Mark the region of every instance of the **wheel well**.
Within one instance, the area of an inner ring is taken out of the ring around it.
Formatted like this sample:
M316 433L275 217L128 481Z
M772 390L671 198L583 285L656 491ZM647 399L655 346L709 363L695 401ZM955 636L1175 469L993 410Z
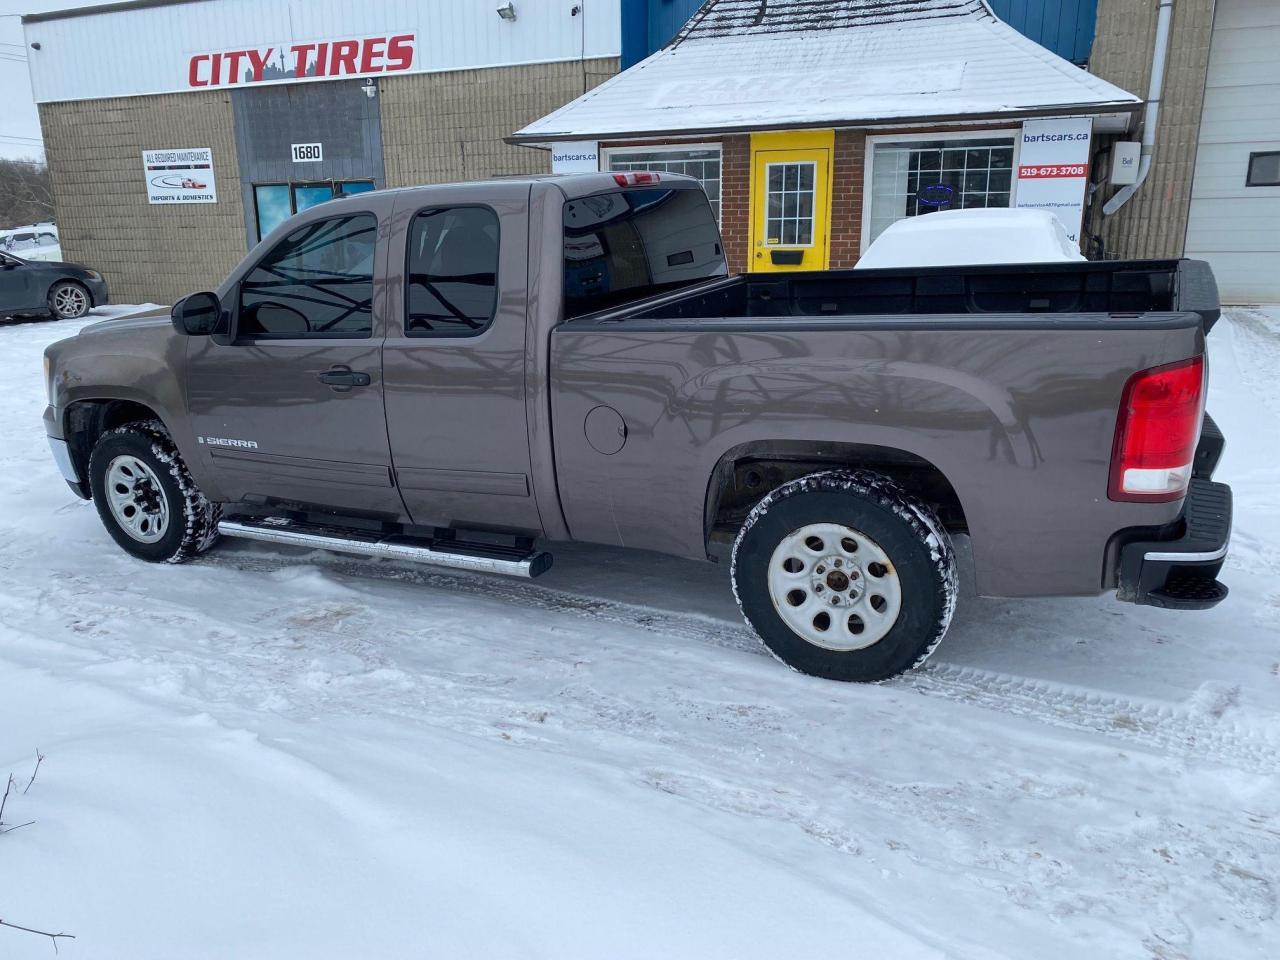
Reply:
M68 283L73 284L84 290L92 303L92 293L83 281L74 277L60 277L51 282L48 289L47 294L52 292L54 288L61 284Z
M89 458L99 438L105 432L130 422L160 419L154 410L139 402L124 400L104 400L79 400L69 406L65 415L65 436L77 474L87 482Z
M750 510L767 494L788 481L819 471L842 468L870 469L890 477L908 491L933 507L946 528L952 532L966 532L967 525L962 505L953 485L936 466L921 457L895 448L847 443L788 441L768 441L748 444L729 451L717 464L708 487L705 514L705 535L708 543L734 537Z

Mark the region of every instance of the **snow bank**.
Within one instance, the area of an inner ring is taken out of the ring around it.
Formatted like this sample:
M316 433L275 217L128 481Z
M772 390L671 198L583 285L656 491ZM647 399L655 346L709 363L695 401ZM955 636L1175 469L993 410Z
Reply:
M1021 602L964 598L928 672L872 689L817 681L781 669L742 628L723 568L584 546L557 550L557 567L533 584L233 543L186 567L150 566L125 557L56 475L43 438L40 351L78 323L0 325L0 343L16 374L0 388L0 577L0 771L28 772L38 746L47 756L35 786L5 816L37 823L0 838L0 918L78 936L60 947L64 960L494 957L867 957L1092 960L1159 956L1271 960L1280 934L1280 619L1276 439L1280 439L1280 317L1236 311L1212 333L1211 409L1230 438L1220 473L1237 491L1237 527L1225 576L1233 596L1211 614L1177 614L1097 599ZM0 927L0 956L47 960L49 942Z

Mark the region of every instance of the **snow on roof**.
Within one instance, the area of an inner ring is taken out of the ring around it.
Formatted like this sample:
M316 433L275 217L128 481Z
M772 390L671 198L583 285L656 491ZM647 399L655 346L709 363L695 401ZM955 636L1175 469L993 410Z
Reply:
M1141 102L1137 97L1069 63L996 19L982 0L709 0L669 45L563 107L521 129L509 139L516 142L779 128L893 121L915 122L1051 110L1084 114L1128 112Z

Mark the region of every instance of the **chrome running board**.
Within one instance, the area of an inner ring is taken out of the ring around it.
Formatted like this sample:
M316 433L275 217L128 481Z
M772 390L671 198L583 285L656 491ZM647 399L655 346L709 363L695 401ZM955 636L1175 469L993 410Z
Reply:
M548 553L494 544L416 538L398 535L386 536L376 533L305 524L282 518L221 520L217 529L222 535L285 545L421 563L449 568L527 578L539 576L551 567L553 557Z

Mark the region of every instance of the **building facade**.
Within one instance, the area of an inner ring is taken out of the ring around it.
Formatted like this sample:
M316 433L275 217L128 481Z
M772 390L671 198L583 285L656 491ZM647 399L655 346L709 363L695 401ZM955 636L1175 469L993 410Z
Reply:
M603 169L671 171L699 178L717 210L731 270L786 271L849 268L882 231L896 220L944 209L1029 206L1056 212L1073 239L1080 239L1089 194L1088 171L1095 143L1132 130L1140 98L1056 55L997 18L981 0L708 0L665 47L554 112L515 132L512 142L551 148L554 169L577 169L577 158L591 156ZM1080 47L1075 29L1063 32L1072 52Z
M117 301L168 301L218 282L265 233L293 212L338 195L401 185L546 172L547 157L503 142L509 132L578 95L617 72L620 37L618 0L523 0L499 11L496 4L418 4L395 0L139 0L24 17L33 89L38 102L65 258L90 264L106 276Z
M1134 149L1147 124L1139 112L1126 130L1093 130L1082 232L1085 250L1091 257L1199 257L1212 262L1224 299L1234 302L1280 301L1280 109L1280 3L1270 0L1167 0L1172 20L1149 175L1135 195L1112 215L1103 215L1103 205L1125 184L1112 176L1117 154L1126 143ZM1040 46L1120 88L1145 98L1149 93L1161 0L987 0L988 9L1000 20ZM622 0L622 67L631 67L675 40L704 5L698 0ZM726 244L734 246L743 229L734 206L726 204ZM725 137L721 156L727 170L745 147ZM920 67L946 57L945 53L921 47ZM864 209L859 188L843 215L858 216ZM744 0L737 6L752 14L768 7L757 0ZM836 130L836 146L858 136L850 130ZM606 161L622 156L608 147L601 154ZM854 183L858 174L845 170L844 181ZM743 192L727 180L725 191ZM843 151L852 158L856 149L846 144ZM838 6L858 6L856 0Z

